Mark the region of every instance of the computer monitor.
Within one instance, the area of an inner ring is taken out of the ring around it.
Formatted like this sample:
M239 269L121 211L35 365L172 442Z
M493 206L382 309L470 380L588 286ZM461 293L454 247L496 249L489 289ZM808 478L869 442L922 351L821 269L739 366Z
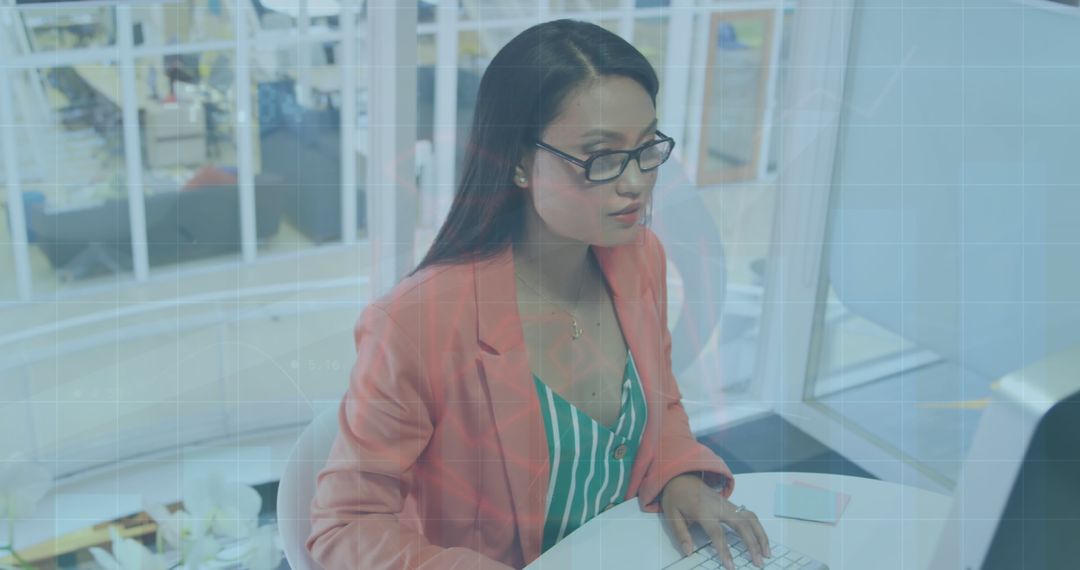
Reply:
M1077 542L1080 537L1080 345L1056 354L1003 378L1000 387L982 417L956 488L952 510L942 529L932 569L1080 568Z

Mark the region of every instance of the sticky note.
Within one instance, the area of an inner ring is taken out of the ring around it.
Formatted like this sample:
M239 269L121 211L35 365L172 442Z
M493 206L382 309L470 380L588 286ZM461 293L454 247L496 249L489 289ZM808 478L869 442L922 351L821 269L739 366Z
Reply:
M841 518L852 496L842 492L837 491L833 493L836 497L837 503L837 520ZM828 490L828 489L799 480L793 480L791 483L798 486L807 487L822 490Z
M831 491L792 484L778 484L775 489L774 502L774 516L821 522L835 523L839 516L837 495Z

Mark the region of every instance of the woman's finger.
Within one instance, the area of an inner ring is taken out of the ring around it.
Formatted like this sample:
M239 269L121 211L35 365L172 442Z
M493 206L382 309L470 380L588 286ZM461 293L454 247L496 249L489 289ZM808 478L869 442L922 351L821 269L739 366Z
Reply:
M680 548L684 556L688 556L694 549L693 542L685 519L681 513L677 509L672 507L663 511L666 520L671 527L677 541L679 542Z
M742 540L747 549L748 556L756 566L761 567L764 565L760 547L756 536L748 520L740 513L733 516L731 520L725 522L735 530Z
M713 548L716 550L726 570L736 570L725 535L725 531L720 523L713 519L708 518L703 520L698 521L702 528L711 539Z
M771 548L768 537L756 514L749 512L749 522L751 523L753 531L758 538L758 542L762 549L763 555L770 558L772 557Z

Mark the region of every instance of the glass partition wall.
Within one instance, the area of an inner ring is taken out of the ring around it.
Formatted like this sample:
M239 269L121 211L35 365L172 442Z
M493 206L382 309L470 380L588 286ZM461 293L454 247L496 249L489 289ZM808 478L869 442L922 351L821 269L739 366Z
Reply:
M830 49L841 74L821 70L812 76L792 67L804 98L786 122L782 159L786 177L777 235L785 235L773 265L783 276L769 305L770 384L779 387L772 396L787 419L880 478L949 493L960 476L970 443L1005 376L1080 343L1077 250L1076 200L1080 169L1065 140L1080 137L1080 122L1071 102L1080 87L1074 54L1080 45L1072 9L1046 9L1051 3L1018 3L1002 0L962 8L939 6L902 7L869 2L854 3L831 22L816 13L810 23L817 29L853 27L850 43L804 42L798 50ZM812 140L800 132L812 121L829 115L837 118L835 135ZM813 164L802 169L800 156L815 156Z

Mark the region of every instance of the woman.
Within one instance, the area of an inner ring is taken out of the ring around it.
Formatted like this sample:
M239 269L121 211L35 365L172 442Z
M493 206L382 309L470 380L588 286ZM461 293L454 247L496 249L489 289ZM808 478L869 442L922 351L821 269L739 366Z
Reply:
M657 167L669 157L674 141L656 129L657 76L645 58L623 39L594 24L562 20L536 25L517 36L496 55L482 78L463 177L450 212L425 260L393 290L364 309L354 330L357 358L339 413L340 430L313 500L309 551L325 568L520 568L604 509L636 496L643 510L663 513L686 553L693 549L687 525L700 524L717 545L725 545L721 521L739 532L759 566L769 541L753 513L728 502L735 483L726 463L693 439L671 369L666 310L665 252L654 234L636 221L650 205Z

